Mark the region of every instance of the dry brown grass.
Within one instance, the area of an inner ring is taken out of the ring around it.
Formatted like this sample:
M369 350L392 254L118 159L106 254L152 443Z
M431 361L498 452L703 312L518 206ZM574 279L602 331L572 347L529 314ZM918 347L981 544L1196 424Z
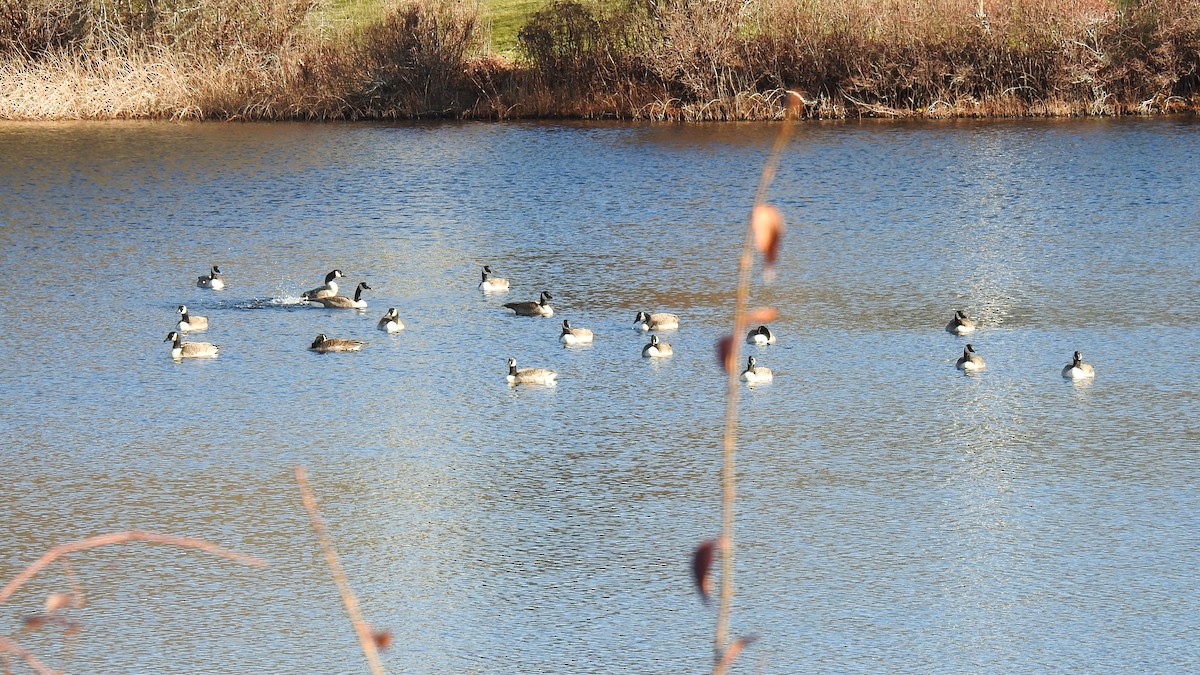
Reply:
M0 0L0 119L157 117L291 119L454 117L568 117L682 120L780 119L788 88L804 92L809 117L891 116L906 117L1148 114L1200 109L1200 0L623 0L557 0L532 15L518 36L523 57L514 63L487 51L487 30L476 5L448 0L409 0L390 6L371 22L341 33L316 33L305 23L316 0L123 0Z

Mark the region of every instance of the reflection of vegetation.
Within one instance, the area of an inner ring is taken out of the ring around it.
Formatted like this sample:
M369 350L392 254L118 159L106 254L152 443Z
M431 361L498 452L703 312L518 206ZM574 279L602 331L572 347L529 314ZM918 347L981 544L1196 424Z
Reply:
M673 119L760 119L781 117L787 89L805 92L808 114L819 116L975 116L1149 113L1200 108L1200 0L773 0L489 0L482 5L454 0L406 0L393 5L367 0L0 0L0 84L6 92L0 117L145 117L286 118L571 116Z

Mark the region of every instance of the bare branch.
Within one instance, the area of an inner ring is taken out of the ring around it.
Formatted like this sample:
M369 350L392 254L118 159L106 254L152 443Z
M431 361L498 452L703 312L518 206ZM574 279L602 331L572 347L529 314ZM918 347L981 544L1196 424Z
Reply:
M376 675L381 675L384 671L380 661L375 637L369 625L363 618L357 602L319 512L315 497L307 478L307 470L298 464L295 468L296 480L300 490L303 503L307 511L313 528L316 533L332 575L338 587L372 673Z
M30 667L41 675L57 675L57 673L43 664L32 654L7 637L0 635L0 653L10 652L22 657L30 666Z
M79 551L106 545L134 541L167 544L188 548L193 548L224 557L238 563L257 566L265 566L266 562L261 559L240 554L200 539L167 535L151 532L134 530L94 536L85 539L56 546L50 549L41 557L12 579L0 592L0 604L4 603L20 587L41 570L62 556Z

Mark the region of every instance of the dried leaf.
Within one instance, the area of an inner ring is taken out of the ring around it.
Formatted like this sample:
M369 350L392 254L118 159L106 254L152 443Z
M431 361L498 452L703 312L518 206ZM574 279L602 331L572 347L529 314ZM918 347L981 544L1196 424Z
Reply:
M78 606L72 593L58 592L47 594L44 606L44 610L47 615L51 615L60 609Z
M778 310L772 307L760 307L749 310L745 313L745 323L764 324L772 322L779 318L779 314Z
M732 336L725 336L718 340L716 347L716 352L718 363L728 374L736 365L732 363L733 355L733 340Z
M723 668L728 668L733 662L742 650L757 640L758 636L744 636L734 641L726 650L722 657L721 661Z
M755 247L762 256L767 265L774 265L777 259L779 246L784 230L784 218L778 209L769 205L761 204L754 207L751 216L751 227Z
M381 651L387 649L391 644L394 636L390 630L384 630L382 631L372 631L372 638L377 649Z
M48 623L51 617L39 614L37 615L31 615L22 618L22 625L24 630L34 631L39 629Z
M709 539L698 545L693 554L692 567L693 579L704 604L708 604L712 589L712 580L710 572L716 549L716 539Z

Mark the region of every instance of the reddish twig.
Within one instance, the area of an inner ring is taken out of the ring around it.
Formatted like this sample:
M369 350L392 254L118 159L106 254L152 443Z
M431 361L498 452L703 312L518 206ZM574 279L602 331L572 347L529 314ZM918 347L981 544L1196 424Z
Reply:
M265 566L266 562L261 559L237 553L200 539L167 535L151 532L134 530L94 536L85 539L56 546L50 549L37 560L16 576L0 591L0 604L4 603L18 588L44 568L62 556L79 551L106 545L134 541L167 544L188 548L193 548L224 557L239 563L257 566Z
M355 597L321 517L315 497L307 478L307 470L302 466L295 466L296 480L300 490L303 503L308 513L312 526L316 533L332 575L338 587L365 656L373 675L380 675L384 672L380 661L376 642L369 624L364 620Z
M736 488L735 471L736 438L740 389L738 368L742 334L746 326L746 306L749 295L754 246L754 230L748 222L740 258L734 313L733 330L724 364L727 371L727 400L723 441L722 498L722 534L719 540L721 556L721 571L718 614L714 640L714 675L724 675L732 660L725 658L728 647L729 623L734 592L734 525ZM764 204L768 189L774 178L784 148L791 134L793 115L787 114L784 120L763 169L755 198L755 208ZM800 98L790 91L789 96Z
M7 637L0 635L0 653L10 652L16 654L24 659L29 665L34 670L41 675L57 675L57 673L43 664L32 654Z

